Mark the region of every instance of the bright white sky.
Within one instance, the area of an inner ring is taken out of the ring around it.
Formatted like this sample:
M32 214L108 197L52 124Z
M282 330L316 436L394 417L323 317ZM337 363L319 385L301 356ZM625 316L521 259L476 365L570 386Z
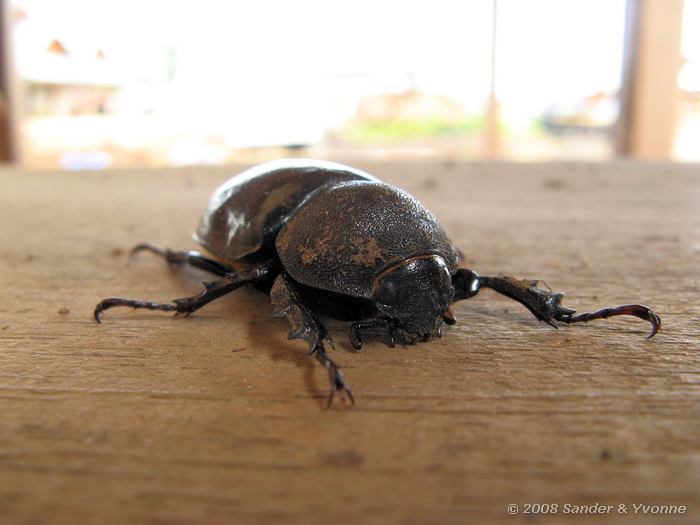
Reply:
M445 94L477 112L487 97L489 88L492 2L488 0L355 0L347 3L322 0L270 1L156 0L12 0L27 12L32 26L16 44L19 63L42 51L52 38L59 38L76 57L81 53L91 56L101 48L128 83L143 77L157 83L166 81L169 58L175 62L174 97L189 95L198 100L195 112L217 114L252 97L267 97L287 102L289 93L319 101L321 117L339 118L365 92L400 92L413 85L427 92ZM537 116L551 103L573 102L599 91L613 92L619 87L624 23L624 0L499 0L496 92L504 108L512 113ZM684 50L700 57L700 33L685 30ZM700 0L686 0L695 12L700 12Z

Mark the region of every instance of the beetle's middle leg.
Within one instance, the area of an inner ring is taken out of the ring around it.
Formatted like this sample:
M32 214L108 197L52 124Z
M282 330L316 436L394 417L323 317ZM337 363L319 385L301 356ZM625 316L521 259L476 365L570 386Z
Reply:
M327 355L324 343L324 339L333 347L332 341L324 325L304 303L290 279L283 273L277 276L270 292L271 299L274 309L272 317L286 317L292 328L288 335L288 339L303 339L309 344L309 353L314 355L319 362L328 372L331 385L331 390L325 407L329 408L336 393L344 402L346 394L350 404L355 404L352 392L345 382L344 378L339 366Z
M661 319L652 309L644 305L636 304L631 304L602 309L594 312L577 314L575 310L561 306L563 293L546 290L536 287L540 281L523 280L505 276L494 277L480 276L471 270L459 269L453 277L453 285L455 289L454 301L465 299L476 295L481 287L487 287L522 304L538 319L547 323L556 328L555 321L571 324L624 315L634 316L650 322L652 328L648 338L653 337L661 326Z
M216 281L203 283L204 288L198 295L177 299L170 303L162 303L122 298L105 298L97 304L94 311L94 316L97 322L100 323L100 316L103 311L115 307L129 307L137 309L143 309L167 311L172 311L181 314L189 315L208 303L231 292L247 284L255 284L270 280L273 275L272 270L262 265L239 272L235 270L228 273L221 279Z
M133 248L130 252L130 257L142 251L149 251L164 258L171 266L179 266L186 264L205 271L222 277L235 271L234 268L204 256L198 252L189 250L175 251L168 249L170 248L162 249L148 243L140 243Z

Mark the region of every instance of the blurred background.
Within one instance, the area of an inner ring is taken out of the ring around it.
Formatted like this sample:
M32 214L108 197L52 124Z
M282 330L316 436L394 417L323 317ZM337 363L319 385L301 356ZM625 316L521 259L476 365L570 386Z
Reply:
M348 157L437 156L457 159L572 160L607 160L618 156L685 161L700 161L700 0L445 0L328 2L320 0L249 2L205 0L2 0L0 35L0 160L37 168L94 169L113 167L220 164L232 162L256 162L280 156Z

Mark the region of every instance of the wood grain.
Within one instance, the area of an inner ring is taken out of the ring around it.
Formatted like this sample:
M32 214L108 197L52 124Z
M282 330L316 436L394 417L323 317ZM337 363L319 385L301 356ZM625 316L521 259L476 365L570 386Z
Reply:
M190 235L212 189L240 168L82 173L0 171L0 507L0 522L33 524L418 523L562 523L568 516L509 516L505 505L533 503L686 505L685 516L612 515L577 518L576 523L688 523L700 518L700 359L698 355L700 264L700 168L690 165L624 163L523 165L423 161L354 164L412 192L436 214L476 271L544 279L553 289L569 291L565 304L581 310L630 302L647 302L663 316L663 332L647 342L645 322L623 319L555 330L535 321L523 307L487 291L455 308L459 321L440 340L392 350L377 340L367 342L362 352L351 353L343 324L331 324L338 349L334 354L356 394L357 407L322 410L328 378L306 355L303 343L286 341L287 322L271 318L267 297L248 289L214 302L187 320L144 311L109 310L100 326L90 317L96 301L110 295L165 300L197 292L203 274L169 271L161 261L145 254L129 262L125 252L139 240L177 248L194 248Z

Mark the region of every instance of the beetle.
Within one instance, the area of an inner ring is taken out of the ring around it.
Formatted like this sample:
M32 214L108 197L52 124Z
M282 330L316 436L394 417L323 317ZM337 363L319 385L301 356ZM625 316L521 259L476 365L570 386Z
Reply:
M213 193L193 238L214 257L194 251L174 251L139 243L131 252L149 251L163 257L170 265L189 265L218 276L218 280L203 283L204 288L199 294L165 303L112 297L99 301L93 313L97 323L105 310L118 306L168 311L188 316L206 304L247 284L270 295L274 317L286 317L292 326L288 339L304 339L310 352L328 371L331 387L326 406L330 406L335 394L354 405L354 399L339 367L327 354L326 345L334 345L321 317L329 317L351 322L349 334L350 344L358 351L362 346L362 331L372 327L385 327L391 347L397 342L411 344L442 335L442 324L455 324L451 304L474 296L483 288L489 288L524 305L536 318L556 328L556 321L570 324L623 315L635 316L651 323L650 339L661 327L660 317L649 307L635 303L576 315L574 310L561 305L563 293L538 288L539 281L523 280L505 276L488 277L462 267L463 254L452 244L435 217L411 195L360 170L332 162L297 159L270 162L251 168L227 181Z

